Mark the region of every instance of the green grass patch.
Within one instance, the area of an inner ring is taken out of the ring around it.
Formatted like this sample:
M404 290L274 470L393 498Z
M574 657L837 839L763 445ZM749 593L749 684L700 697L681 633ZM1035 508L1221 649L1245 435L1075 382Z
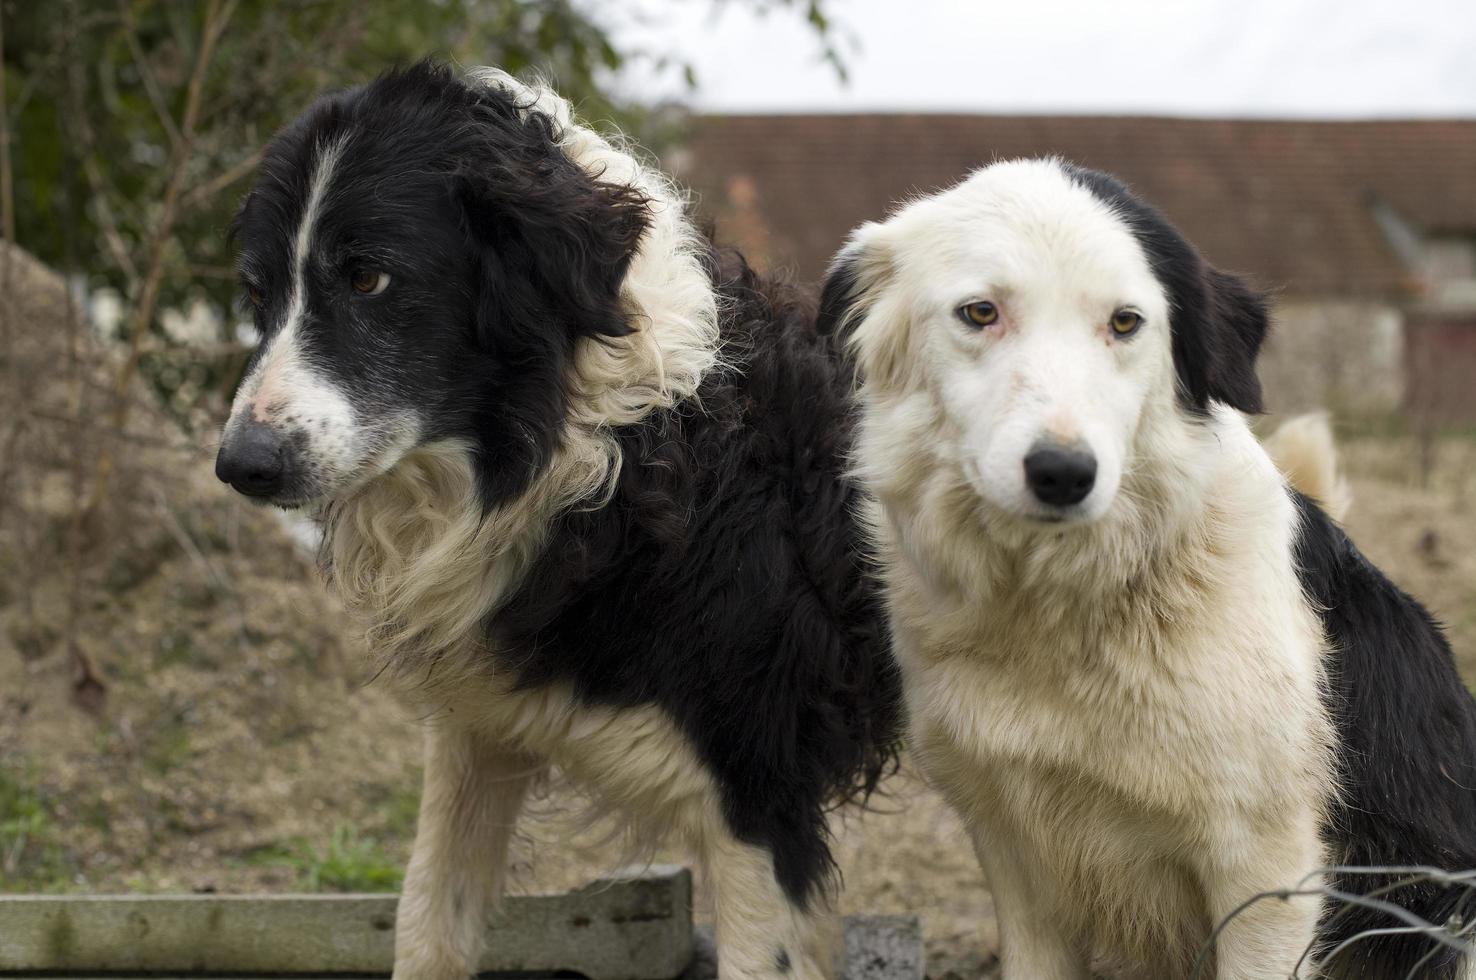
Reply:
M155 654L154 661L157 666L186 665L191 664L196 658L196 652L191 631L187 628L173 628L163 632L159 639L159 644Z
M191 758L193 751L188 731L182 721L172 721L152 733L143 749L143 763L157 774L166 775L176 768L183 765Z
M388 841L413 840L417 824L420 799L420 780L402 785L388 786L376 783L361 783L355 787L356 794L367 803L367 811L373 816L366 822L369 827Z
M264 848L250 855L249 861L260 866L285 867L295 871L298 879L297 886L306 891L373 892L398 891L402 880L401 862L389 855L376 838L361 835L350 825L338 824L325 846L316 847L301 839Z
M69 865L64 851L55 838L56 829L51 809L34 787L28 770L12 761L0 759L0 891L55 891L65 889L70 882Z

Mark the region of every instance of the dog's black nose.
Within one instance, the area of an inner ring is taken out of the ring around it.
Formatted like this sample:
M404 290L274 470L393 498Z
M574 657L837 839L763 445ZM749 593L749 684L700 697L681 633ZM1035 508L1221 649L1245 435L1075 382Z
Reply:
M279 493L283 486L287 469L285 444L279 432L273 427L253 421L229 428L218 454L215 469L218 478L243 494L255 497L270 497Z
M1054 445L1039 445L1031 450L1024 460L1026 481L1033 494L1043 503L1054 506L1067 506L1077 504L1088 496L1094 484L1097 466L1094 456L1085 451Z

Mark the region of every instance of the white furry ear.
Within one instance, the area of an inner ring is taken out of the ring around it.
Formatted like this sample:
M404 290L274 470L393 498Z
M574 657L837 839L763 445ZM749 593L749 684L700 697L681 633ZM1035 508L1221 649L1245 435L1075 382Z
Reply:
M863 376L868 382L885 388L902 384L904 369L914 360L907 355L912 325L900 296L893 295L895 263L888 224L869 222L857 228L832 262L821 295L816 327L822 332L836 332L855 353Z

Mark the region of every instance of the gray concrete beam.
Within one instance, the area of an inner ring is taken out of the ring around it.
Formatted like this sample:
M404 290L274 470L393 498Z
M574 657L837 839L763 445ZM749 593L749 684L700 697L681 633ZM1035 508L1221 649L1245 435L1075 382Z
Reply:
M388 973L393 965L395 895L232 896L0 896L0 971L148 971L178 973ZM510 897L491 922L481 970L509 973L573 971L595 980L664 980L678 976L692 959L691 876L683 867L653 867L638 877L597 882L565 895Z

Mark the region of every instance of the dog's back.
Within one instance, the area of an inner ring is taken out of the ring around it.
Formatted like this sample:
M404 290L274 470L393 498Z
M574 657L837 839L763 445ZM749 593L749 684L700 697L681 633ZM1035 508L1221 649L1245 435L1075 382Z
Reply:
M1329 832L1337 865L1399 869L1377 874L1350 871L1334 876L1333 887L1353 895L1375 894L1438 928L1476 921L1476 841L1476 704L1456 673L1451 651L1437 623L1418 602L1400 590L1363 556L1344 532L1308 497L1293 491L1302 518L1295 556L1305 593L1321 614L1328 640L1328 709L1338 730L1341 795L1334 800ZM1323 944L1328 951L1347 941L1351 944L1329 966L1359 977L1403 976L1418 962L1421 977L1453 976L1456 954L1418 932L1381 936L1378 931L1407 925L1386 910L1357 903L1334 905L1323 925ZM1465 885L1440 885L1412 868L1466 870ZM1419 883L1397 887L1407 877Z
M1304 591L1321 616L1327 638L1328 710L1338 730L1340 794L1332 803L1329 839L1335 863L1350 869L1334 876L1333 887L1351 896L1374 894L1434 926L1457 929L1476 918L1476 874L1467 873L1460 884L1445 883L1419 870L1370 873L1367 869L1476 869L1476 704L1458 676L1444 632L1420 603L1388 580L1360 551L1338 524L1351 505L1351 490L1338 469L1332 430L1324 413L1286 420L1264 443L1268 453L1286 476L1301 517L1295 556ZM1453 977L1457 960L1454 949L1436 944L1421 933L1381 934L1395 923L1389 911L1357 902L1334 905L1324 922L1321 945L1325 954L1347 945L1325 968L1344 975L1379 977L1404 974L1423 960L1420 976Z

